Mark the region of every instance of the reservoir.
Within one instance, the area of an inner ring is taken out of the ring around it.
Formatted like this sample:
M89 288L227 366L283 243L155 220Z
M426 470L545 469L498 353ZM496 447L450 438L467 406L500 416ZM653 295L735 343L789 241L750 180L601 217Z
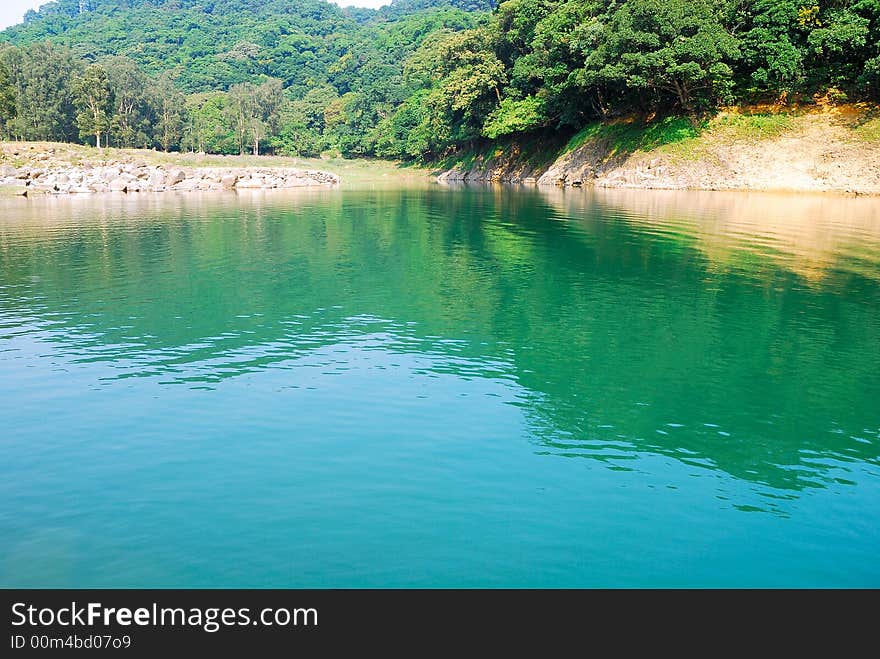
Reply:
M747 193L588 190L410 185L274 192L0 199L0 587L467 587L880 586L880 200L863 198Z

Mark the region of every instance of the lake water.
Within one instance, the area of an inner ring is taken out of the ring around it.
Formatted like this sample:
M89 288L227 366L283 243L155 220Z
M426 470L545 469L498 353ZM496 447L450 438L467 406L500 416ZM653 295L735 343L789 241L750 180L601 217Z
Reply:
M737 193L582 191L434 187L229 195L0 200L0 586L122 587L601 586L880 586L880 200Z

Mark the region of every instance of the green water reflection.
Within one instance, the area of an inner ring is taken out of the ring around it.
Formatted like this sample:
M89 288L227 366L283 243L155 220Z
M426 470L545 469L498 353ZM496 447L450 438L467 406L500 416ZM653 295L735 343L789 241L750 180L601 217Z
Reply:
M16 412L16 382L25 368L45 369L90 392L90 402L100 408L125 389L127 406L162 391L195 390L212 397L230 382L271 372L290 374L283 387L328 387L301 375L308 370L343 377L364 354L391 356L377 368L393 371L402 360L416 360L407 374L417 397L420 382L440 377L451 383L501 383L511 393L501 404L524 419L525 428L509 440L529 447L530 460L573 458L619 473L650 471L642 456L667 457L696 477L718 476L758 488L760 497L737 498L735 486L717 485L718 505L785 518L793 514L788 502L811 490L831 489L858 502L849 513L876 518L880 445L880 206L875 200L746 194L436 188L306 192L299 194L4 201L0 223L0 363L0 389L19 438L30 437L29 412ZM379 393L383 414L370 420L375 426L404 424L414 437L424 430L418 414L387 415L396 406ZM22 443L6 440L16 459L26 459ZM876 536L856 540L867 553ZM448 407L448 424L456 427L456 407ZM9 513L9 528L21 528L21 520ZM26 484L6 487L13 499ZM360 583L347 572L341 583Z

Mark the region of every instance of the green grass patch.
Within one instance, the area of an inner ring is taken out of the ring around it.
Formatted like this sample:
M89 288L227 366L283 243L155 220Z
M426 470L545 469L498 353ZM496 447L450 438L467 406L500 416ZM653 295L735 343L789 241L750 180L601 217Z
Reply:
M860 139L872 143L880 143L880 117L875 117L861 123L855 127L853 133Z
M564 148L562 153L569 153L579 148L588 141L598 137L603 127L603 125L597 122L587 125L571 138Z
M591 123L573 136L564 149L565 153L571 152L590 141L602 141L607 143L609 155L639 151L650 151L668 145L680 145L691 141L698 137L706 125L705 122L694 123L691 119L684 117L668 117L650 122L641 121L610 123Z
M742 140L754 139L755 140L776 137L786 132L792 128L793 124L792 116L788 114L731 114L718 117L712 123L713 127L720 128L737 139Z

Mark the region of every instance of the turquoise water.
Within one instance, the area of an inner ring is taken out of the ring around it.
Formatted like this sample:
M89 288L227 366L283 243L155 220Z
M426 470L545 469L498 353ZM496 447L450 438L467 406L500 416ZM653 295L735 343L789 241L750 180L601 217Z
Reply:
M0 200L0 585L83 587L601 586L880 586L880 201L750 194L474 189L435 187L218 196Z

